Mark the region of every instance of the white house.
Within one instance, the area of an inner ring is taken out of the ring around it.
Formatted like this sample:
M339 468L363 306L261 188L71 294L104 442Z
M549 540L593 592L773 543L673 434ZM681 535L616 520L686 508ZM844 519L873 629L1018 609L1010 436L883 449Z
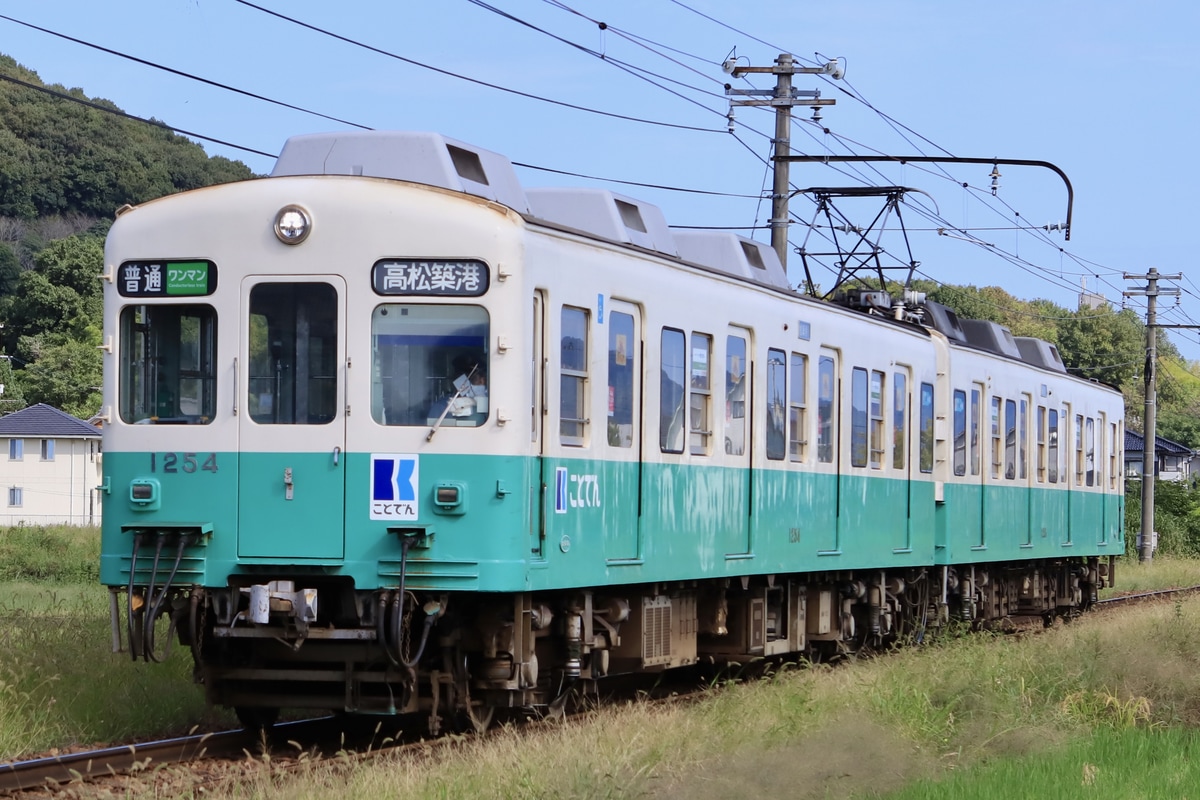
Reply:
M100 494L97 488L101 480L101 430L46 404L38 404L0 418L0 525L32 524L43 525L61 524L98 525L101 519Z

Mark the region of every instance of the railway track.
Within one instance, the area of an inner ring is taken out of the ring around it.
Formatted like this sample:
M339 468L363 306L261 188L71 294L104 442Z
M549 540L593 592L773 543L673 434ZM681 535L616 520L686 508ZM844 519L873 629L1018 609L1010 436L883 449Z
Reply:
M207 733L40 758L0 765L0 795L11 796L56 791L64 786L149 773L169 765L183 765L206 761L250 761L265 750L271 754L272 768L285 771L303 762L298 743L306 743L304 752L349 754L356 763L373 757L380 752L413 747L436 748L440 742L425 740L419 733L404 734L398 724L381 733L379 722L359 717L355 723L341 724L334 716L276 724L265 739L242 730ZM1199 593L1200 585L1119 595L1097 601L1094 606L1107 609ZM657 691L634 690L637 695L650 702L688 700L691 695L682 685L660 686ZM577 721L588 718L589 712L580 712L571 717ZM215 781L200 776L194 783L200 785ZM292 751L297 757L280 756L285 751Z

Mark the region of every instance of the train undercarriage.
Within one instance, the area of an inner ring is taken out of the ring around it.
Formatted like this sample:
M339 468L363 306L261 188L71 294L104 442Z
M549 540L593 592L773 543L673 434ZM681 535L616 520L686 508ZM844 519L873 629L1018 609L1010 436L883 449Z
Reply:
M1016 617L1068 618L1084 611L1113 580L1113 560L1093 558L998 564L766 576L513 594L445 593L399 588L365 592L337 579L276 580L223 587L135 587L113 591L114 647L120 649L125 631L133 659L160 660L156 639L174 632L195 658L195 677L212 703L232 707L247 726L268 724L280 708L324 709L364 714L421 714L434 732L449 725L485 727L498 709L545 711L571 696L596 692L605 677L703 664L744 664L763 658L824 660L897 643L918 643L945 626L997 627Z

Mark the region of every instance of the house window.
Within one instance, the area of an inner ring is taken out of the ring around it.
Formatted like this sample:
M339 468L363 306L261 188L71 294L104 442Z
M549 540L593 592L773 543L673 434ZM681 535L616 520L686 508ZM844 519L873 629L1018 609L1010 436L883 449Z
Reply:
M23 456L23 439L17 438L9 439L9 460L22 460Z
M8 505L11 507L20 507L23 503L23 489L20 487L10 487L8 495Z
M55 439L41 439L41 460L46 461L53 461L55 456Z

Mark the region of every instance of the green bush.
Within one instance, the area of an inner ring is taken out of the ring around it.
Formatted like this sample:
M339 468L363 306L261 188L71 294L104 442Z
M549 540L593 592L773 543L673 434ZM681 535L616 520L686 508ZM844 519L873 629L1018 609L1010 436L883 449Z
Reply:
M0 581L44 581L60 583L96 583L99 579L100 533L98 528L67 526L19 526L0 529Z

